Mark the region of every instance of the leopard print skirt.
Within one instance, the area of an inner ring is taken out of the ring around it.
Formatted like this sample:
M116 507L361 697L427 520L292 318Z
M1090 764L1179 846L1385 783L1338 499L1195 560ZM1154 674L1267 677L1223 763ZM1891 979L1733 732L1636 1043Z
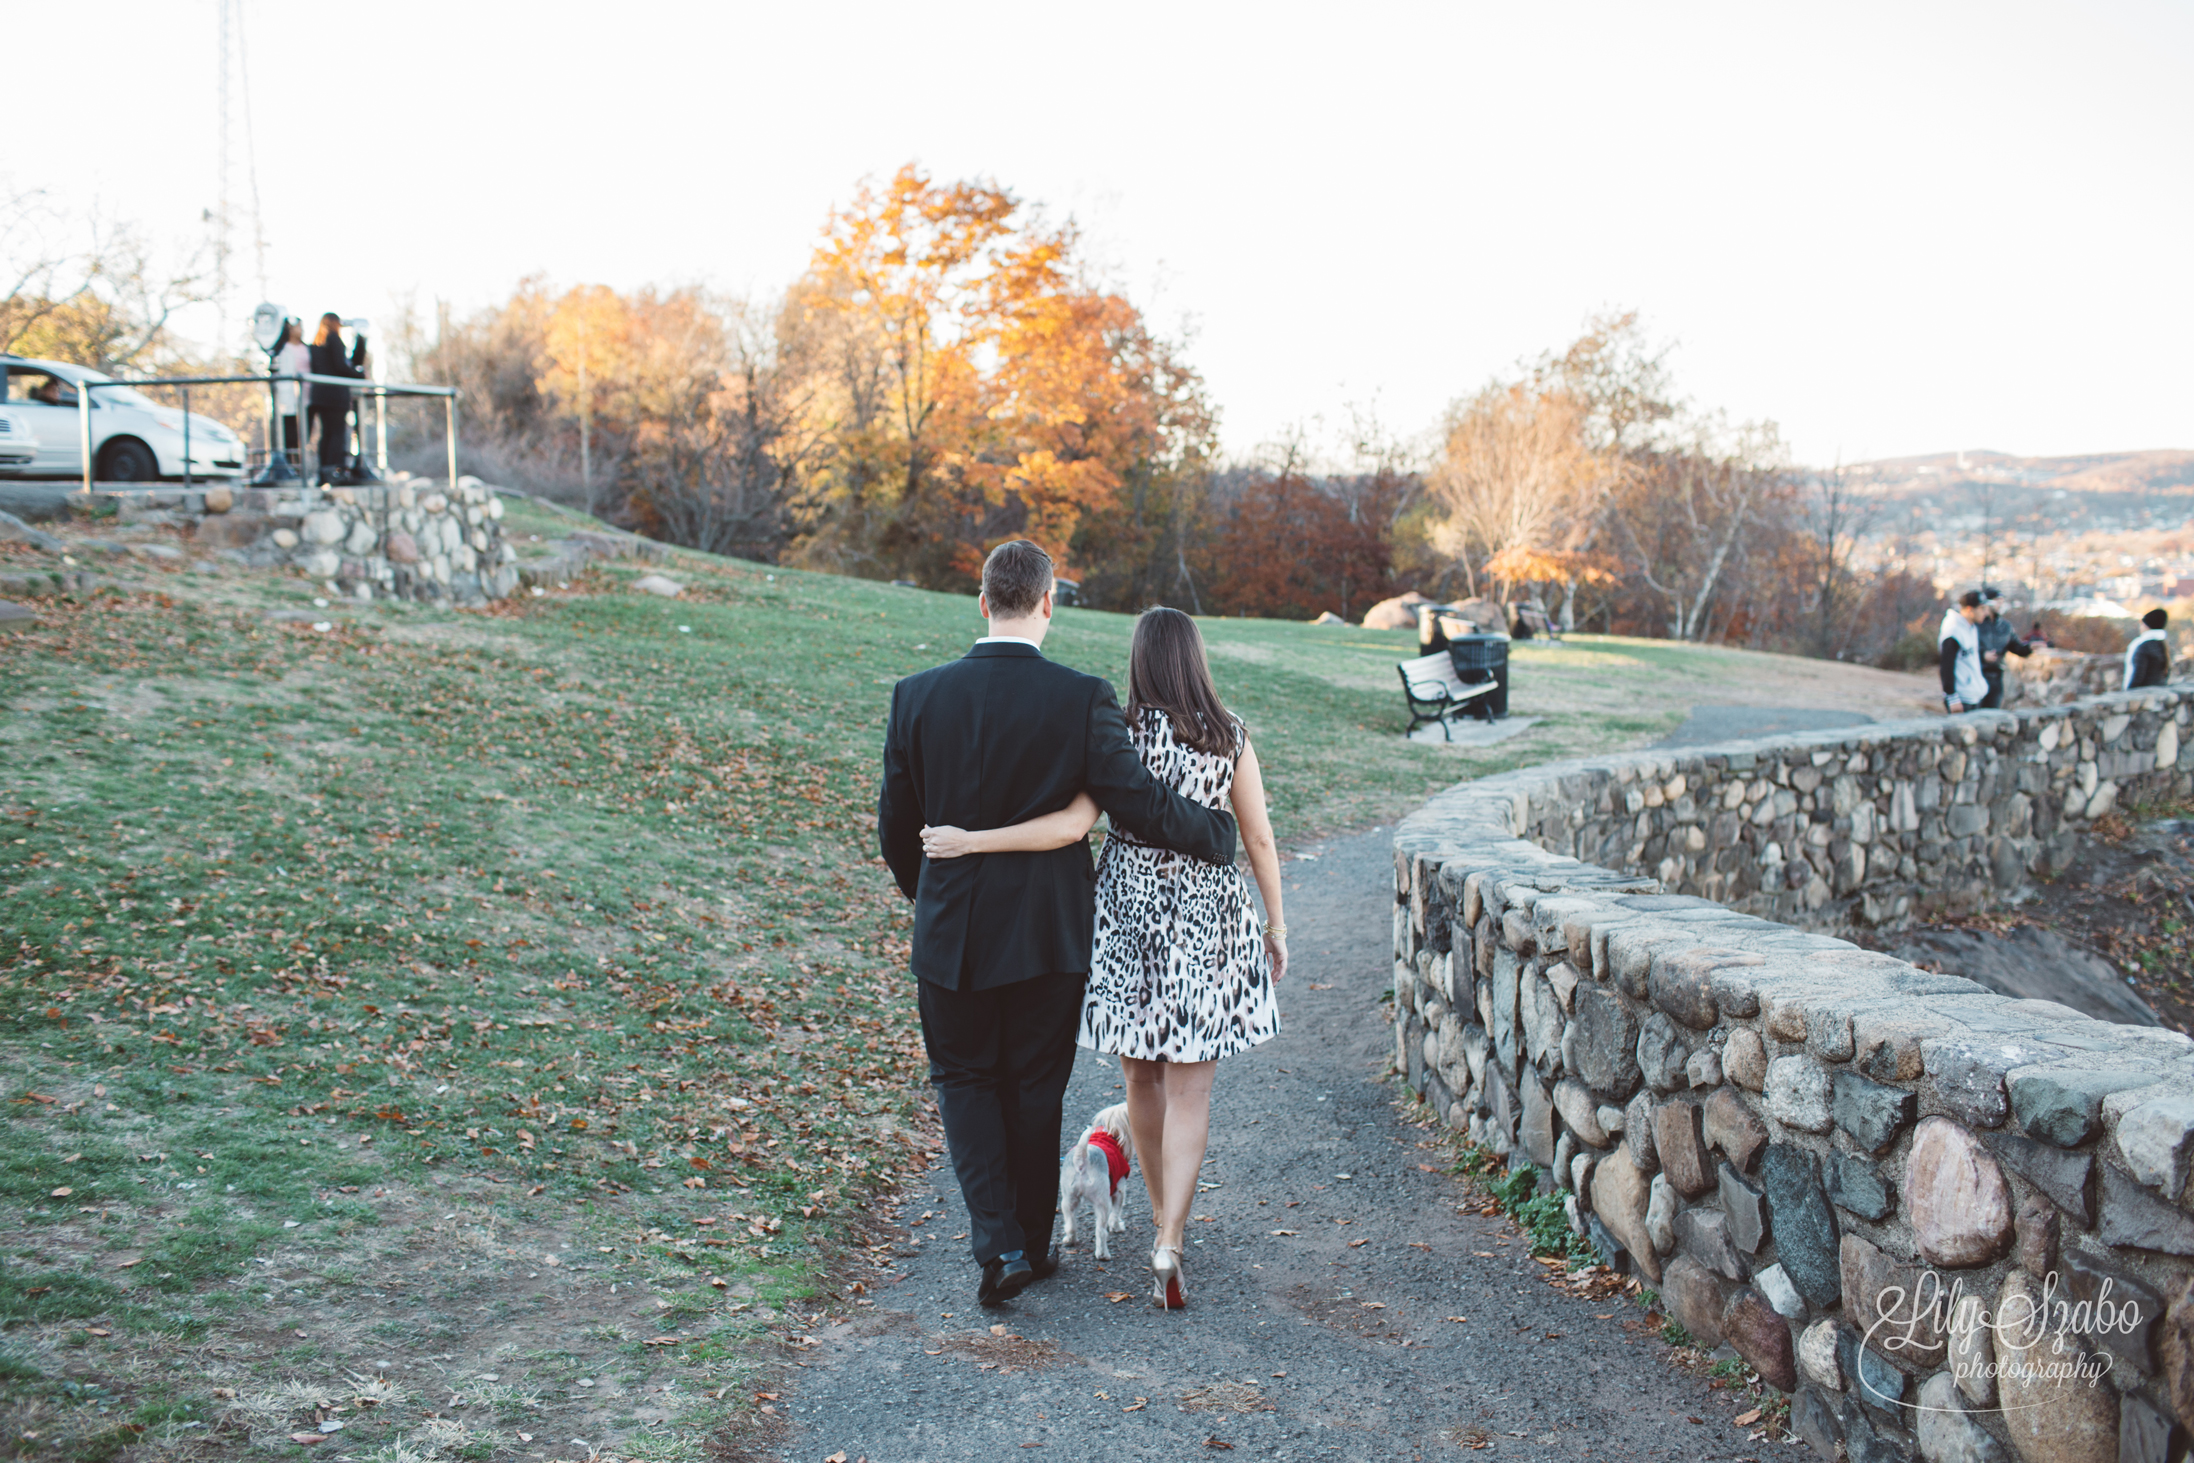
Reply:
M1259 915L1241 871L1142 844L1118 832L1107 838L1098 863L1095 943L1078 1042L1097 1051L1149 1060L1190 1062L1219 1060L1271 1039L1280 1030L1276 997ZM1147 765L1162 783L1203 806L1224 808L1230 793L1235 759L1196 751L1175 741L1164 716L1152 712L1130 732Z

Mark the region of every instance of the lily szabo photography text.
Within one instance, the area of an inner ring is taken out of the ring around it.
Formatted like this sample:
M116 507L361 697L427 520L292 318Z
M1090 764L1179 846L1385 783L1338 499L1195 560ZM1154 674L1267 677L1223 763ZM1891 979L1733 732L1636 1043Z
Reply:
M2153 1303L2118 1289L2116 1280L2106 1276L2086 1294L2074 1298L2063 1290L2063 1275L2053 1270L2042 1277L2037 1294L2032 1287L2005 1288L1997 1310L1981 1297L1965 1294L1963 1278L1948 1279L1928 1269L1911 1288L1888 1286L1873 1299L1874 1320L1862 1341L1895 1361L1924 1360L1922 1354L1950 1341L1950 1375L1968 1398L2000 1392L1999 1379L2009 1377L2023 1392L2041 1390L2041 1383L2075 1383L2099 1387L2115 1361L2113 1353L2156 1324ZM1878 1405L1897 1409L1906 1405L1902 1394L1871 1386L1862 1370L1860 1388Z

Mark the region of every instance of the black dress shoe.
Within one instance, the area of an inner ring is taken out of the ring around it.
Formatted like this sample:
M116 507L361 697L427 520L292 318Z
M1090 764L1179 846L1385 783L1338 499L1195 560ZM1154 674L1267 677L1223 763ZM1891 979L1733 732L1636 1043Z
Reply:
M983 1264L978 1292L978 1303L985 1307L996 1307L1011 1300L1035 1278L1033 1268L1025 1258L1017 1258L1011 1261L994 1260Z
M1031 1262L1031 1281L1041 1281L1049 1278L1059 1270L1062 1258L1061 1251L1055 1246L1041 1259Z

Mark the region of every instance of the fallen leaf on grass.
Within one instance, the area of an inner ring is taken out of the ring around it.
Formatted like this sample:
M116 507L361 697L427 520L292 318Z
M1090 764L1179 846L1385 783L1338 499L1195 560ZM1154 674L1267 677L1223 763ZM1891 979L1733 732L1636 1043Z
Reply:
M1133 1293L1126 1291L1113 1291L1105 1293L1104 1298L1115 1304L1133 1299Z
M848 1455L844 1450L840 1450L824 1460L824 1463L847 1463Z
M295 1443L302 1445L311 1445L320 1443L326 1440L326 1436L318 1433L300 1433L291 1433L290 1440Z
M1369 1237L1365 1237L1350 1241L1347 1247L1354 1248L1361 1247L1371 1242Z
M1469 1318L1465 1316L1448 1316L1444 1320L1454 1323L1467 1323Z
M1122 1408L1123 1413L1130 1413L1144 1410L1147 1405L1147 1398L1137 1397L1133 1405Z
M1417 1166L1420 1171L1430 1173L1438 1171L1437 1167L1431 1164L1419 1163Z
M1269 1232L1275 1236L1296 1236L1300 1232L1289 1229L1276 1229Z
M1755 1408L1739 1415L1732 1420L1734 1425L1742 1427L1751 1425L1759 1420L1763 1413L1763 1409Z
M1365 1301L1360 1303L1361 1308L1376 1310L1386 1308L1386 1303Z
M1221 1440L1215 1437L1207 1437L1203 1443L1204 1447L1216 1450L1231 1450L1235 1447L1233 1443Z
M57 1198L65 1198L71 1196L73 1192L73 1188L66 1186L55 1188L51 1192L50 1197Z

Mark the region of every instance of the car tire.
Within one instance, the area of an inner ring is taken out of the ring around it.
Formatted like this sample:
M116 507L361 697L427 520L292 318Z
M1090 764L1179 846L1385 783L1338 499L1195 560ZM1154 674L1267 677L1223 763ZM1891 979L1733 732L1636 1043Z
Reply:
M134 439L123 438L109 443L99 454L97 476L102 482L131 483L156 481L159 476L158 463L152 451L144 444Z

